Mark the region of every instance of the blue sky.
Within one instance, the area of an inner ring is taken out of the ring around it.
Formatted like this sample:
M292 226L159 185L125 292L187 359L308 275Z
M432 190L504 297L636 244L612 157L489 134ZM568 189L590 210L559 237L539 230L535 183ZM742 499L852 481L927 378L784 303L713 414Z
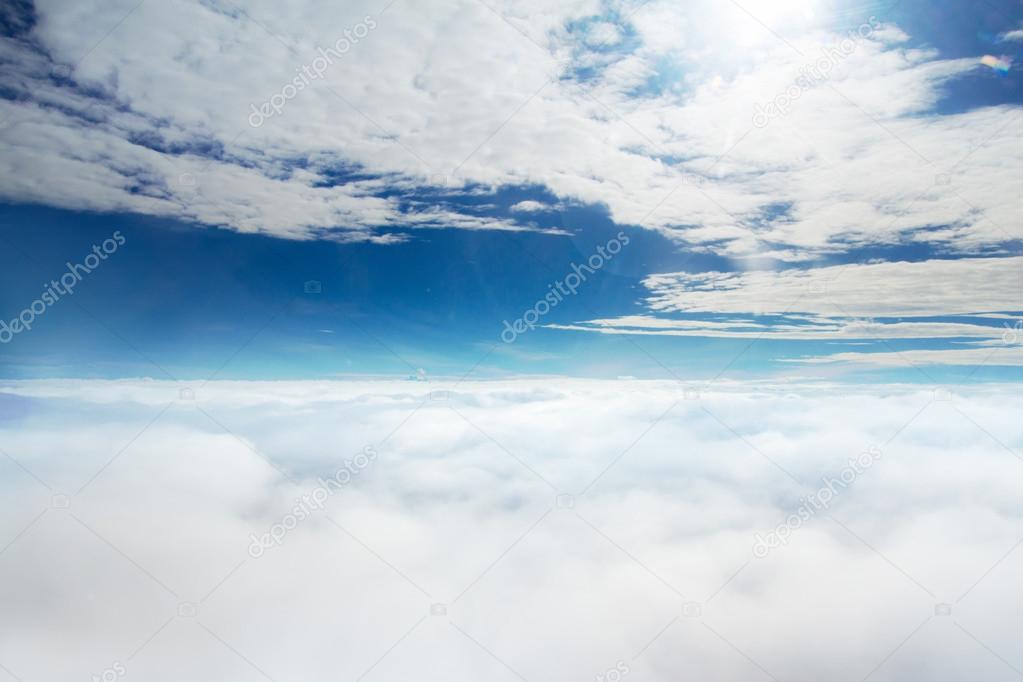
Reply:
M1023 391L1023 0L6 0L0 16L0 682L240 680L609 680L1016 680L1022 675Z
M1023 313L1019 226L1022 12L1017 2L980 3L751 3L733 6L582 2L558 11L464 3L445 9L446 25L479 32L441 37L442 17L429 24L406 6L333 8L337 36L266 7L210 3L175 14L154 5L58 12L54 3L14 3L5 7L0 141L4 143L0 317L11 322L40 297L46 284L118 230L126 244L0 349L0 374L6 377L307 378L354 376L560 375L708 380L786 377L823 380L941 382L1018 380L1023 362L1016 327ZM571 272L621 233L629 243L509 344L500 335ZM200 19L211 38L154 37L160 22ZM279 109L253 127L249 115L278 94ZM284 89L305 66L324 75ZM259 66L246 65L246 51L259 49ZM332 47L337 62L314 61Z

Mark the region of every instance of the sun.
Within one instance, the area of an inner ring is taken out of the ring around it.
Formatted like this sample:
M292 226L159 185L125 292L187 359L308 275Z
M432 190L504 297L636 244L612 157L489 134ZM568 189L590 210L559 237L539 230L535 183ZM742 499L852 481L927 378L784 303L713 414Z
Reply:
M777 39L778 34L789 34L807 29L820 19L820 15L822 2L814 0L732 0L718 5L723 11L727 10L731 23L729 30L734 40L740 45L751 46Z
M761 21L774 28L786 22L805 23L813 20L818 8L818 3L808 0L739 0L737 5Z

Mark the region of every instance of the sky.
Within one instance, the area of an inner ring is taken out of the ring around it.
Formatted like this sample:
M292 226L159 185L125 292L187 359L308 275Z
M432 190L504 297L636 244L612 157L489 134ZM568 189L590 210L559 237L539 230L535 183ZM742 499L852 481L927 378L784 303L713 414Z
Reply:
M8 326L115 231L125 242L67 294L26 315L28 333L1 334L0 374L9 377L312 379L346 376L623 376L705 382L719 377L946 383L1019 380L1022 359L1019 207L1021 7L1016 2L735 3L595 2L495 4L491 2L238 4L227 2L5 3L0 92L0 229L4 279L0 309Z
M1023 291L1023 3L1019 0L287 0L8 0L0 4L0 682L358 681L563 682L1012 680L1023 677L1021 648Z

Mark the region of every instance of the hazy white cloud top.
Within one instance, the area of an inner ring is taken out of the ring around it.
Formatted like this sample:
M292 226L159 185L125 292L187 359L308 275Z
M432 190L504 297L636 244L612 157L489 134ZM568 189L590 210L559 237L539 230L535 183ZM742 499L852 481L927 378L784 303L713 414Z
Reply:
M720 385L698 396L670 382L520 381L468 383L330 382L212 382L182 394L179 384L155 381L9 381L0 386L0 604L0 678L42 682L80 679L169 680L429 680L716 679L1012 680L1023 666L1017 641L1021 615L1023 440L1020 395L995 387L944 392L897 386Z

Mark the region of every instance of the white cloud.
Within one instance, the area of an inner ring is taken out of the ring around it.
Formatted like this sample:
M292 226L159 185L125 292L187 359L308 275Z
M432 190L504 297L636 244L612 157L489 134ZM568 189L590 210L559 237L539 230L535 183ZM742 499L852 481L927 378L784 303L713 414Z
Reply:
M399 225L522 230L516 223L431 204L410 213L388 189L414 196L423 189L541 185L561 199L604 204L618 223L640 224L723 254L774 254L798 261L814 251L841 251L849 244L923 240L967 252L1019 236L1014 199L1023 189L1016 164L1023 155L1023 131L1007 123L1019 107L991 106L951 115L929 114L951 79L973 77L976 59L944 60L933 52L904 48L900 29L885 23L836 66L829 81L803 93L785 116L760 129L751 125L755 107L786 91L803 68L844 37L822 31L822 19L758 4L768 20L784 22L797 53L736 7L707 1L683 5L663 1L607 7L596 2L564 3L396 2L377 17L378 7L304 1L285 10L275 3L151 3L75 3L41 0L32 39L59 64L72 64L76 86L50 77L51 62L27 43L4 39L4 84L18 99L3 101L1 137L10 150L0 168L4 198L95 210L130 210L300 238L339 228L365 234ZM278 92L305 66L370 14L378 26L258 130L248 127L249 108ZM612 8L636 36L635 50L597 54L587 44ZM589 65L596 75L583 84L568 76ZM359 179L337 184L338 171L357 171ZM585 19L592 29L580 35L567 28ZM195 188L179 183L182 172L195 176Z
M509 210L513 212L524 212L528 213L548 211L553 210L554 207L545 203L533 200L524 200L512 205Z
M961 323L896 322L886 323L860 319L820 318L768 324L749 319L738 319L727 321L684 319L669 319L650 316L624 316L617 318L591 320L581 324L550 324L549 328L583 331L593 331L608 334L639 334L673 336L695 336L713 338L763 338L797 340L829 340L902 339L980 337L986 339L994 339L1005 334L1004 327Z
M890 316L916 317L929 315L994 313L1018 310L1023 294L1023 257L1009 257L854 264L815 268L772 271L652 274L644 282L653 294L648 300L654 310L688 312L744 312L759 311L778 314L793 312L834 315L837 308L846 315L863 317Z
M364 679L566 679L598 675L623 661L637 680L751 679L759 665L779 679L856 677L899 681L915 670L931 679L1014 679L1022 595L1018 582L1023 440L1018 392L998 387L964 389L937 401L932 391L903 386L721 385L697 401L685 399L681 386L669 382L557 380L423 385L397 382L213 382L198 389L194 402L177 400L179 384L154 381L4 381L0 399L28 408L6 411L2 422L0 552L0 663L25 680L87 679L119 661L130 679L255 679L257 667L275 681L369 674ZM881 459L838 496L825 514L810 519L765 559L752 558L753 538L783 522L805 495L871 445L881 445ZM249 539L289 512L297 499L369 443L380 452L373 464L258 559L246 558ZM559 491L576 494L574 509L552 509ZM73 494L68 509L48 508L54 491ZM678 617L687 601L701 602L702 618ZM198 603L198 617L175 616L182 601ZM933 616L939 602L953 603L953 618ZM428 390L452 389L449 403L430 399ZM428 616L431 603L447 603L447 616Z
M956 347L938 350L912 349L895 352L886 350L871 353L847 352L811 357L798 358L782 361L804 364L844 364L869 367L892 368L904 368L908 366L949 365L955 366L992 367L1023 366L1023 346L1015 345L1006 345L1002 347Z
M1023 257L1002 257L852 264L800 269L654 274L643 281L650 294L645 301L652 314L590 320L575 324L549 325L554 328L602 333L802 340L975 339L1011 347L1023 333L1018 327L1023 319L1007 313L1020 313L1023 296ZM805 358L803 362L859 361L899 366L910 354L921 364L974 364L992 354L988 351L951 347L907 353L851 353ZM999 364L1019 364L1014 351L996 355Z
M1023 41L1023 29L1019 30L1015 30L1004 33L999 36L1000 40L1005 41Z

